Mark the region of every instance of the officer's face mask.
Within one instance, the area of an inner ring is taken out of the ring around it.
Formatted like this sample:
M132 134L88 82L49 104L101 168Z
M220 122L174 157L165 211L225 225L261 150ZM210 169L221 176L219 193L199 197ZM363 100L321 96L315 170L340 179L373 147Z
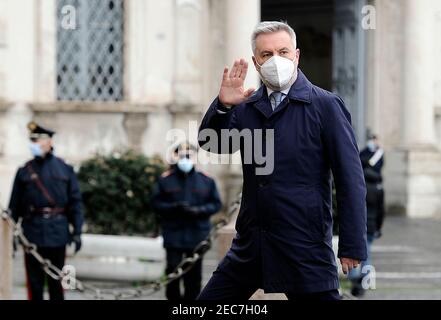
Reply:
M178 160L177 165L180 170L185 173L188 173L193 169L194 165L192 160L186 157L183 157Z
M41 146L37 143L35 142L31 142L30 144L30 148L31 154L35 157L43 157L44 153Z
M256 59L256 63L260 68L259 73L262 80L264 84L271 89L277 91L281 91L287 89L291 84L292 86L293 79L296 79L297 73L297 69L295 65L295 61L275 55L269 59L262 65L258 64Z
M369 140L367 143L367 147L369 151L374 152L377 150L377 145L374 140Z

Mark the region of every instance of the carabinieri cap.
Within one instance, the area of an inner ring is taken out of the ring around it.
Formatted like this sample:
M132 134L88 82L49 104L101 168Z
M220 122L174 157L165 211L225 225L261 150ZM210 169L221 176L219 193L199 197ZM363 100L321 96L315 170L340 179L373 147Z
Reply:
M39 126L36 122L32 121L27 126L30 132L29 138L31 139L46 138L52 138L52 137L55 133L55 132L46 128Z

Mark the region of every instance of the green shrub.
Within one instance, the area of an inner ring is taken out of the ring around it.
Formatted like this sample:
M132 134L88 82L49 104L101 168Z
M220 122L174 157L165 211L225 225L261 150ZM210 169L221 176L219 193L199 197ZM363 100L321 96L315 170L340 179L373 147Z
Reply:
M98 155L82 163L78 173L78 177L82 194L88 233L123 235L153 235L157 229L157 221L153 212L150 201L152 189L157 179L164 170L165 166L158 156L150 158L132 151L127 151L122 153L116 152L108 156Z

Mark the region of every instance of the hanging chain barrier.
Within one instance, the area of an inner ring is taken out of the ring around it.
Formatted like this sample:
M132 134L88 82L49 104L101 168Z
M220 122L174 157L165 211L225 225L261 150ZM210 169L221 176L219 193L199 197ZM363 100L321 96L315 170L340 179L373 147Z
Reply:
M100 300L110 299L121 300L145 298L151 296L171 282L181 278L192 269L195 264L210 250L219 230L228 224L240 206L242 195L240 192L236 198L230 205L226 214L215 223L213 225L207 237L197 245L193 251L191 256L184 258L173 271L158 280L150 282L136 288L129 288L125 289L117 288L100 288L91 284L82 282L71 275L68 270L61 270L39 254L37 250L37 246L29 241L24 235L21 225L21 219L16 223L12 218L9 210L1 208L1 218L6 221L13 232L14 241L17 241L23 248L25 253L33 256L40 264L46 274L55 280L64 281L68 284L74 284L76 290L95 299ZM359 300L353 296L343 292L343 299L350 300Z
M25 253L30 255L38 261L45 273L53 279L71 285L73 284L75 289L84 294L89 295L98 300L111 299L119 300L141 298L151 296L171 282L180 278L190 271L197 262L211 249L212 245L218 234L218 231L229 223L240 206L242 194L240 192L236 198L230 205L225 215L215 222L206 238L199 243L192 252L192 255L184 258L172 272L157 280L149 282L136 288L129 288L125 289L117 288L99 288L91 284L85 283L77 279L71 275L68 269L62 270L52 264L50 260L43 257L38 253L37 246L29 241L25 236L21 224L22 220L15 222L11 215L10 210L1 208L1 217L9 226L13 232L14 242L18 242L22 246Z

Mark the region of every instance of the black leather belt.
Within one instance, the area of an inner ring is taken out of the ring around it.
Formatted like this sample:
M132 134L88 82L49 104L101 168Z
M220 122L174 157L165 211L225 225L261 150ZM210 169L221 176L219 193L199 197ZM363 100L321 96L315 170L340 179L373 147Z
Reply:
M65 208L59 208L55 207L55 208L50 207L36 208L31 207L30 211L34 214L40 214L44 216L44 217L48 217L52 215L63 214L65 213Z

